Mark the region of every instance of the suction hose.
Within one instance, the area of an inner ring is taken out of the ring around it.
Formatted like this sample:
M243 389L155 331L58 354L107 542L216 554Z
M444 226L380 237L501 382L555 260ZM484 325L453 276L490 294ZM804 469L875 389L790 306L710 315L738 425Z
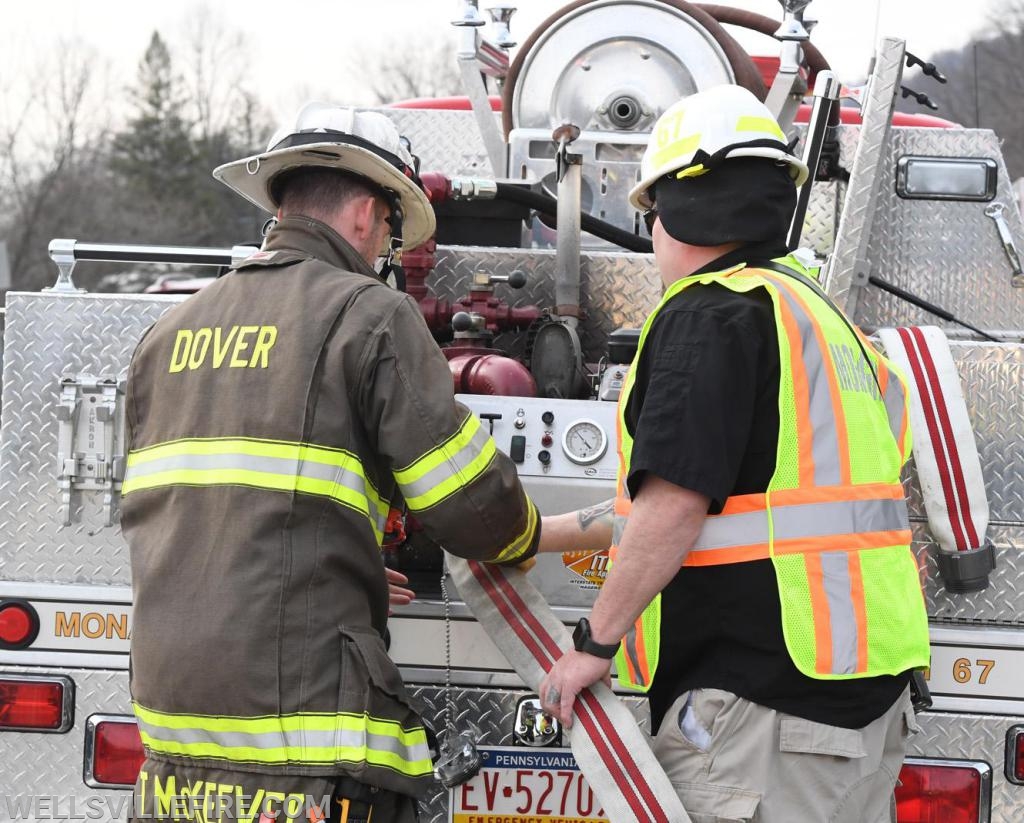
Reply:
M653 249L651 240L634 234L583 212L581 216L581 229L602 239L615 244L627 250L639 253L652 253ZM503 199L523 205L542 213L550 220L550 225L557 227L557 199L540 193L524 189L519 186L498 181L497 186L497 198Z

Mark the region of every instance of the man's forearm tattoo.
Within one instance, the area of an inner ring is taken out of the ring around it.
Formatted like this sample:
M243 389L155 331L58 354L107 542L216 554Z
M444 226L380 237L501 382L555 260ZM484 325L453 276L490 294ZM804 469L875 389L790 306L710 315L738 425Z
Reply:
M611 523L613 518L614 504L614 499L610 499L583 509L577 512L577 519L581 531L586 531L594 522Z

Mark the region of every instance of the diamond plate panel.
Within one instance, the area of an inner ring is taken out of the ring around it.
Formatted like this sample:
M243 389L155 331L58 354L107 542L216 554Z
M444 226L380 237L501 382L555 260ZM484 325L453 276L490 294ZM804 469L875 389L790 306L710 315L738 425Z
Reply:
M916 717L922 730L910 739L908 755L986 761L993 769L992 823L1018 823L1024 819L1024 790L1007 782L1003 768L1003 758L1006 731L1010 726L1024 722L1024 717L925 712Z
M0 820L26 819L32 822L36 817L18 818L9 805L20 797L24 801L33 797L56 798L52 815L40 816L39 821L71 818L70 804L73 800L79 816L92 815L87 819L101 823L126 820L131 792L93 789L83 782L85 730L86 720L93 714L131 714L127 672L98 670L66 670L61 672L71 677L75 685L75 715L73 728L65 734L0 733ZM38 669L7 668L5 672L39 673Z
M996 135L988 130L958 129L894 129L890 141L888 162L880 164L881 178L868 254L871 272L929 301L954 312L960 318L983 329L1021 329L1024 312L1024 290L1010 288L1010 266L1003 251L993 219L984 216L985 203L903 200L895 192L896 163L901 156L913 154L948 157L991 157L999 164L997 200L1007 206L1004 215L1019 246L1024 240L1024 232ZM868 327L921 324L951 325L873 287L860 290L854 320Z
M451 176L495 177L475 119L472 111L419 110L390 108L370 109L380 112L394 121L400 133L409 139L414 153L420 158L421 171L439 171ZM496 119L500 124L500 115L495 115Z
M912 523L914 536L913 547L921 569L927 609L930 619L939 623L955 623L1024 626L1024 527L990 526L989 538L994 544L997 566L990 576L990 586L985 590L967 594L949 594L943 586L935 557L940 548L931 537L924 523Z
M0 457L0 570L6 580L129 585L128 552L118 527L104 527L100 493L75 493L71 527L61 526L56 460L58 380L62 374L118 375L126 369L135 345L146 328L181 298L128 296L33 294L8 293L6 314Z

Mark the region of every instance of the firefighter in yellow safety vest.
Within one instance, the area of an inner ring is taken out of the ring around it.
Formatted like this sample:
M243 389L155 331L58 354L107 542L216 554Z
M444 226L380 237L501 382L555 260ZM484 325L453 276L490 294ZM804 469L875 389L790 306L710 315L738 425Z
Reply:
M427 733L384 646L391 580L393 603L409 597L401 576L387 576L380 548L391 508L408 508L434 540L456 554L488 562L519 564L536 552L540 521L513 468L476 417L454 400L450 371L414 300L385 284L386 271L402 247L415 247L431 237L436 223L410 154L390 120L380 114L309 104L271 140L266 152L217 168L215 177L280 219L258 251L221 279L167 312L147 333L132 358L127 393L129 451L121 515L131 554L134 605L131 693L147 757L136 785L135 810L140 819L214 820L408 823L416 819L416 798L433 784Z
M649 695L656 752L693 820L753 820L761 823L881 821L889 819L892 791L914 723L908 688L910 670L929 664L927 621L900 474L910 450L907 393L902 376L827 298L815 275L786 248L787 231L807 168L789 152L784 134L766 107L740 87L722 86L684 98L659 117L642 161L642 180L630 195L633 206L644 210L665 292L646 322L618 405L619 465L616 499L583 511L545 518L541 551L612 548L612 567L589 618L576 627L575 650L560 658L541 686L541 703L568 723L575 694L608 674L612 656L619 684Z

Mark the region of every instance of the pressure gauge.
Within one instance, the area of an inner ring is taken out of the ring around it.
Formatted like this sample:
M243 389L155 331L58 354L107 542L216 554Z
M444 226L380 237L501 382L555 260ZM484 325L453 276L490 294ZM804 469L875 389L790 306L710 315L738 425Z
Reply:
M564 432L562 440L562 448L567 457L575 463L583 465L589 464L597 461L605 454L608 442L607 436L601 425L591 419L580 419L569 424Z

